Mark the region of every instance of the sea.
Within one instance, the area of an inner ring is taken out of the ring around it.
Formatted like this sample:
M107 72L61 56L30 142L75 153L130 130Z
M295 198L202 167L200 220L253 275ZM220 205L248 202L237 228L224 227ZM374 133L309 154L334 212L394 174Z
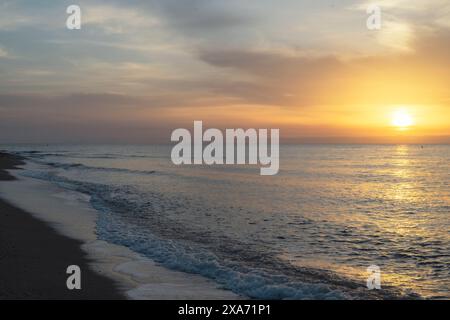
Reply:
M17 174L50 182L64 189L80 192L88 196L90 205L98 211L96 230L99 239L128 248L170 269L200 275L216 282L219 286L246 297L257 299L355 299L368 297L375 292L367 287L370 266L378 267L382 290L378 297L407 297L437 299L450 299L450 145L282 145L280 149L280 173L275 176L260 176L259 166L237 165L175 165L171 162L169 145L2 145L0 148L26 157L34 165Z

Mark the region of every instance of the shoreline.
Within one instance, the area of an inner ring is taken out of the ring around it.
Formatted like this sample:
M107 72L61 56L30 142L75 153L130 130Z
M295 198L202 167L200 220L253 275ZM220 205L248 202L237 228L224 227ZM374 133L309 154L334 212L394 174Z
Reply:
M11 206L23 211L27 215L46 225L60 236L77 241L78 247L88 260L88 267L117 285L118 291L125 299L148 300L219 300L248 299L246 297L221 288L217 282L198 274L193 274L166 268L150 259L123 246L110 243L98 239L97 232L97 220L103 212L95 210L91 204L91 198L87 193L83 193L60 186L45 179L40 179L26 173L29 171L34 172L48 169L45 164L36 163L12 154L5 154L0 151L0 158L3 162L3 167L8 170L15 169L23 169L25 173L19 175L20 171L10 171L0 170L0 175L5 181L0 181L0 198L4 199ZM365 287L338 277L331 278L327 276L324 283L346 295L348 299L401 299L410 298L417 299L421 297L415 295L405 294L393 287L386 287L380 292L366 291ZM304 273L305 277L312 276L313 281L316 277L314 273ZM3 223L0 213L0 225Z
M0 212L0 225L16 232L15 236L5 232L0 238L0 283L3 283L2 264L9 265L19 263L14 260L14 250L2 254L4 241L26 241L30 237L20 231L22 225L31 227L33 223L41 225L43 229L39 234L33 234L29 246L23 245L19 255L25 260L28 270L39 270L33 263L37 259L32 252L44 252L47 267L51 266L59 271L62 267L56 266L50 253L55 252L59 249L64 251L68 257L65 261L84 261L79 263L71 262L67 265L78 264L82 271L82 287L85 297L66 289L66 280L69 275L65 274L66 266L56 279L54 275L55 271L48 272L47 279L56 285L60 291L54 291L51 295L46 293L49 289L27 272L9 267L5 272L14 270L15 281L0 289L0 299L64 299L125 299L148 300L185 300L202 299L206 300L235 299L244 298L227 290L221 289L218 284L201 276L170 270L124 247L98 240L95 229L98 212L90 206L88 197L74 192L70 193L48 183L31 178L20 176L5 170L20 169L16 166L27 166L26 159L13 155L0 152L0 202L2 206ZM32 287L42 288L34 290L32 297L24 293L29 289L15 286L17 281L27 283ZM51 235L56 239L50 245L41 248L39 238ZM4 216L15 218L19 215L28 219L22 221L8 220ZM93 290L85 284L83 288L83 280L88 283L92 283ZM105 288L96 286L105 282L110 286ZM62 239L72 242L71 247ZM58 244L59 248L53 248L53 243ZM38 278L40 272L36 272Z
M116 282L92 270L89 266L92 262L85 252L81 250L82 243L59 234L45 223L35 218L29 213L0 198L0 298L5 300L14 299L46 300L51 299L79 299L83 300L110 299L118 300L125 299ZM15 177L9 174L6 170L15 169L23 163L23 159L0 152L0 181L15 181ZM76 264L82 269L81 290L68 290L66 284L68 274L66 274L67 267Z

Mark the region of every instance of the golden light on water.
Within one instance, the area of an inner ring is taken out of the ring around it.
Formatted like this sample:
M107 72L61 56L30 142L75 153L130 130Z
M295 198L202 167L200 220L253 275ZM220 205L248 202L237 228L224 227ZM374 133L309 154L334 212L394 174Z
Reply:
M402 130L406 130L414 124L414 121L407 109L403 108L394 111L392 115L392 125L397 128Z

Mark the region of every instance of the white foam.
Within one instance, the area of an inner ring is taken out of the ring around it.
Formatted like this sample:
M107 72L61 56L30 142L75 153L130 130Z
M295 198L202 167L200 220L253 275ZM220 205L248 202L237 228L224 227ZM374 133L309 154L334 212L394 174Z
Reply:
M46 222L61 234L83 242L82 248L94 262L91 267L98 272L117 281L130 299L236 299L243 298L231 292L220 288L212 281L200 276L166 269L151 260L136 253L125 247L112 244L98 240L95 231L95 223L98 212L89 205L89 196L72 191L62 189L48 182L18 175L14 170L9 172L19 180L0 182L0 196L14 205L30 213L35 217ZM28 169L35 165L28 164L23 167Z

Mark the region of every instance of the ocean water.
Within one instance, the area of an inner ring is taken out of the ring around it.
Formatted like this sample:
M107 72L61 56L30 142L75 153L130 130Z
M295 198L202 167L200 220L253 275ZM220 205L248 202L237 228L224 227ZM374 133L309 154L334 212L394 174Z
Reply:
M25 156L36 165L20 174L50 181L61 187L82 192L89 196L91 205L98 210L97 233L100 239L125 246L158 262L168 268L202 275L235 292L252 298L273 299L333 299L400 296L450 299L450 145L409 146L383 145L292 145L280 147L280 173L276 176L259 176L259 166L174 166L170 160L171 146L76 146L72 145L34 146L1 146ZM380 266L383 290L378 293L366 289L367 267L372 265Z

